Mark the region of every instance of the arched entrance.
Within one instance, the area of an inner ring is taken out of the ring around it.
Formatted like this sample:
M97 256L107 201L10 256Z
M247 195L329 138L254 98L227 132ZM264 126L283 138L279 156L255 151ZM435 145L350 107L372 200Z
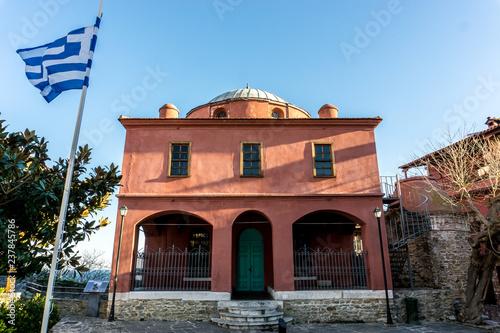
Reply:
M253 228L247 228L239 235L236 263L237 261L236 282L236 291L255 291L260 292L264 291L264 250L262 234L257 230Z
M133 290L148 290L152 291L169 290L202 290L209 291L211 287L211 251L212 225L200 218L186 213L177 212L156 215L145 220L135 227L138 234L133 266L132 283Z
M328 290L351 289L367 289L366 265L365 261L367 253L363 248L362 240L363 226L352 219L336 212L326 211L318 211L304 216L297 220L293 225L294 263L294 274L295 290Z
M233 255L232 266L232 295L233 299L264 299L269 298L268 292L268 287L273 287L272 227L269 221L263 214L256 212L245 212L236 218L232 229L233 247L232 251Z

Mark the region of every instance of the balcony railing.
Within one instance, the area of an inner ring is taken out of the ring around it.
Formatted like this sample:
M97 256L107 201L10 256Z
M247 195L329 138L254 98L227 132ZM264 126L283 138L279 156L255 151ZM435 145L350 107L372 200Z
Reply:
M211 272L210 265L211 253L201 247L188 251L187 248L183 251L173 246L164 251L159 250L154 252L146 251L136 253L136 257L135 266L133 272L133 287L135 291L143 290L186 291L193 290L202 291L211 289Z
M310 248L304 247L294 251L294 270L295 290L336 290L367 289L365 261L367 251L361 252L336 250L328 248L314 250Z

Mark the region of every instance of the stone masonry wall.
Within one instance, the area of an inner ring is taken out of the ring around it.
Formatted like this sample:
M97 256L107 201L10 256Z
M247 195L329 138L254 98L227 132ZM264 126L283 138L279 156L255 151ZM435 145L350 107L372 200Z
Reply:
M418 319L421 321L456 321L456 316L454 302L457 296L457 292L449 290L427 289L428 290L423 289L419 290L394 290L394 297L391 309L394 309L393 314L393 319L398 322L405 322L407 318L405 298L414 298L418 300Z
M58 299L54 299L53 303L59 308L61 314L74 315L86 316L87 312L87 308L88 300L80 300ZM101 300L99 304L99 312L98 316L103 318L107 318L107 308L108 300Z
M411 263L414 288L430 288L437 287L434 283L432 264L430 256L429 239L429 235L427 234L422 237L412 241L408 245L408 247ZM395 288L410 288L411 284L410 283L409 268L407 261L397 281L393 281Z
M429 239L430 257L432 265L434 285L441 289L446 289L458 291L458 297L463 298L466 288L467 274L470 258L470 247L466 239L470 233L467 226L466 220L463 216L455 214L435 214L431 216L432 231L429 234Z
M297 322L336 322L340 323L373 322L386 322L386 298L333 298L331 299L311 299L283 300L283 310L285 317L292 317ZM116 300L115 305L115 317L124 320L154 320L177 321L189 320L208 321L214 317L219 317L217 301L189 301L166 299L131 299L127 300ZM389 300L394 321L401 322L406 321L406 309L404 299L408 297L416 298L418 302L418 313L420 321L455 321L454 301L456 297L456 291L429 289L427 290L394 290L394 298ZM61 308L61 312L84 315L86 314L86 301L55 300L55 304ZM99 313L99 317L106 317L109 310L109 304L101 300Z
M329 299L307 300L284 300L284 311L285 317L293 317L294 321L301 322L324 322L353 323L370 322L385 321L386 315L386 303L385 299Z
M214 317L218 317L217 305L217 301L197 301L191 300L187 301L179 300L155 299L148 300L144 299L133 299L124 301L120 300L115 301L115 317L130 320L154 320L177 321L185 321L190 320L207 321Z
M463 215L445 213L431 214L431 224L432 228L429 233L415 240L411 241L408 245L412 269L414 286L416 288L430 288L454 290L459 291L458 298L462 298L465 291L467 278L467 271L469 263L470 247L467 241L469 233L466 221ZM410 288L408 264L407 263L398 279L394 284L395 288Z
M284 309L285 317L293 317L296 322L337 322L341 323L356 322L386 322L386 299L352 299L340 298L338 299L298 300L284 300ZM395 322L404 322L406 319L406 307L405 298L416 298L418 301L418 312L419 320L424 321L452 321L456 320L454 306L454 301L456 297L456 292L449 290L425 289L423 290L394 290L394 298L390 299L390 303L392 315Z

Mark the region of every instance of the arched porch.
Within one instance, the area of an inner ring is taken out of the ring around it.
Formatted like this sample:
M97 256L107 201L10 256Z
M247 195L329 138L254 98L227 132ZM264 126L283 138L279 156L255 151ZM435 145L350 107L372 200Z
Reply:
M329 211L316 211L300 218L293 223L294 285L295 290L338 290L367 289L367 280L366 263L367 251L363 250L362 235L363 224L337 212Z
M211 279L212 225L199 217L182 212L173 212L160 214L149 218L136 225L137 242L134 253L132 272L132 291L144 291L207 290L211 290Z

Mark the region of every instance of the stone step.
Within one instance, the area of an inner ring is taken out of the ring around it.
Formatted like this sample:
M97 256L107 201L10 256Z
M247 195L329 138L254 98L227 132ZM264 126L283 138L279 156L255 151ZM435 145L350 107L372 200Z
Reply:
M279 312L273 311L273 312L262 314L242 314L230 313L220 312L220 318L226 321L239 322L269 322L276 321L283 317L283 312Z
M259 315L268 314L276 311L277 307L228 307L228 312L232 314L247 315Z
M218 318L212 318L212 322L216 324L221 327L238 330L267 330L274 329L278 327L278 320L268 322L260 323L240 322L228 321ZM292 321L292 318L284 318L285 322L288 323Z
M264 307L273 308L282 307L283 305L283 301L269 300L232 300L230 301L219 301L218 303L218 307L221 308L226 308L247 307Z

